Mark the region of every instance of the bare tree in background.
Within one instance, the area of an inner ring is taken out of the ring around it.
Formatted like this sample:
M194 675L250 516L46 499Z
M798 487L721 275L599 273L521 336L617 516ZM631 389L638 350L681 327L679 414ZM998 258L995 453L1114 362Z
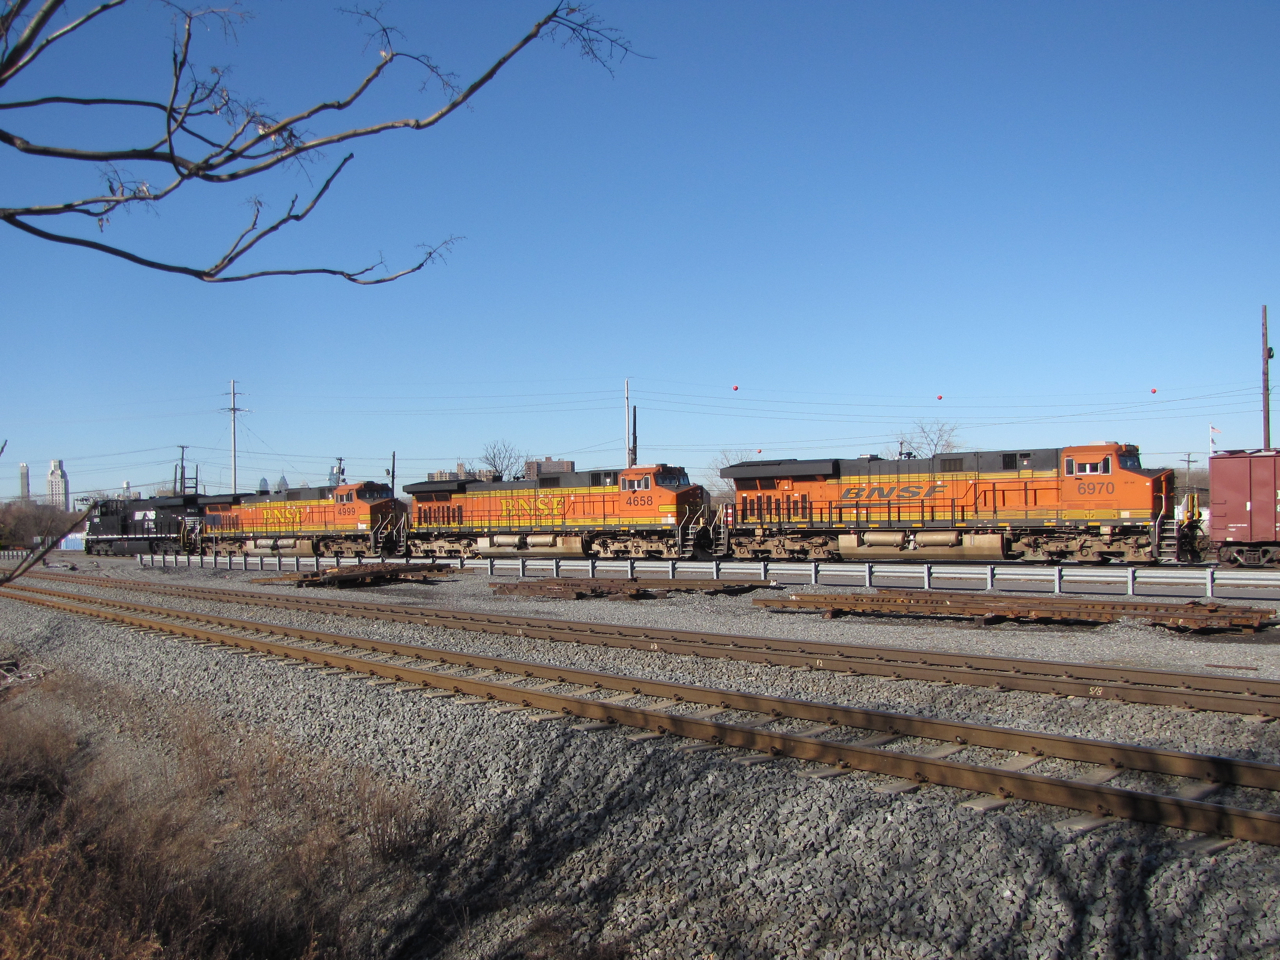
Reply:
M47 538L68 525L74 515L56 506L40 503L34 500L15 500L0 505L0 549L30 549L34 540Z
M919 457L929 458L938 454L951 452L958 449L958 424L937 419L916 421L911 430L900 434L897 439L903 452L910 452Z
M230 38L249 15L236 0L221 8L188 8L173 0L160 4L175 15L171 82L151 100L99 95L101 80L84 97L60 88L62 76L37 76L42 54L74 34L91 35L101 18L130 0L106 0L84 5L66 0L0 0L0 88L21 78L49 93L29 99L0 101L0 111L12 111L13 121L31 120L35 129L60 131L50 142L31 142L5 125L0 128L0 143L27 156L84 163L99 173L102 187L30 206L0 207L0 222L47 241L87 248L146 267L211 282L233 282L267 276L327 274L361 284L385 283L416 272L448 250L458 237L422 245L415 264L393 272L381 261L356 269L318 267L241 271L239 261L279 230L308 217L355 155L349 153L331 166L309 201L294 195L283 215L263 223L264 201L252 196L247 224L212 264L201 267L150 259L106 241L57 230L55 224L90 223L105 237L114 215L136 208L154 208L193 182L229 186L283 167L321 161L324 150L392 131L428 131L471 100L515 56L540 36L577 49L583 57L604 65L631 52L628 42L581 4L558 2L526 35L465 87L427 56L396 50L399 31L381 21L378 8L348 10L368 26L370 45L376 50L374 65L354 88L284 115L268 111L256 97L230 89L227 68L196 68L192 55L193 32L200 27L220 27ZM444 104L420 117L393 118L347 130L332 122L401 65L421 72L421 89L436 86L443 93ZM69 106L110 113L119 130L137 118L154 118L154 130L130 145L103 150L83 145L98 124L60 124L50 112Z
M505 440L487 443L479 459L481 464L499 474L503 479L514 480L523 478L524 467L529 458L528 453L520 450Z
M713 503L730 502L736 500L736 489L733 481L720 476L720 469L751 459L755 451L747 449L723 449L712 459L703 472L704 481L703 485L711 496Z

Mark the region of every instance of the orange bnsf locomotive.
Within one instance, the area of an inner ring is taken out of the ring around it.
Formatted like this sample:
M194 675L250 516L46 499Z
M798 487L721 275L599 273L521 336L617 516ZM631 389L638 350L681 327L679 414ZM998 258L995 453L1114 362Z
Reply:
M409 555L436 557L509 556L678 558L691 557L706 538L710 519L706 491L691 483L683 468L657 464L623 469L551 474L514 481L487 481L475 479L420 482L402 488L413 497L408 537Z
M1142 470L1136 446L1100 442L1084 446L1024 451L944 453L930 458L750 461L726 467L720 475L734 481L737 502L720 517L727 530L726 552L734 557L812 560L950 559L1105 562L1109 560L1148 561L1176 557L1178 532L1174 519L1172 470Z
M790 560L1000 560L1105 562L1112 559L1142 562L1179 558L1172 470L1144 470L1133 445L1103 443L1057 449L939 454L933 458L746 461L720 471L735 484L734 502L713 511L705 488L691 483L684 469L664 464L538 476L514 481L467 479L414 483L402 487L414 499L406 507L384 483L366 483L248 495L167 497L140 501L104 501L90 519L85 549L92 553L188 552L320 556L400 555L425 558L536 557L662 558L717 557Z
M406 510L387 484L365 482L328 487L285 490L269 493L210 496L191 494L135 500L102 500L90 515L85 540L86 553L97 554L180 553L318 556L376 556L403 552Z

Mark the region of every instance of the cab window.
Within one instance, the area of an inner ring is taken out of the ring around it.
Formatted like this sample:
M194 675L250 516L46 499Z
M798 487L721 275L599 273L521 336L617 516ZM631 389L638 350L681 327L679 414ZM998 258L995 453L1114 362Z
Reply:
M1132 470L1136 471L1141 469L1140 457L1136 455L1120 455L1118 458L1118 465L1121 470Z
M343 503L348 503L353 501L353 493L349 491L345 493L339 494L335 497L336 502Z
M647 490L651 489L651 482L650 475L646 475L641 478L629 479L631 478L623 478L621 482L621 486L623 490Z
M1075 464L1075 474L1079 475L1090 474L1096 474L1109 475L1111 472L1111 457L1107 456L1098 462L1080 462ZM1072 470L1068 469L1066 473L1070 474Z

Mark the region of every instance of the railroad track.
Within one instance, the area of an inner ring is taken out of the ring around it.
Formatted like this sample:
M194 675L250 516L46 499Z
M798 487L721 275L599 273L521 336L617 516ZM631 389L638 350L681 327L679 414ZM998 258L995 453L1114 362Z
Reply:
M722 634L479 613L391 603L270 594L262 592L82 576L31 573L27 577L217 602L243 604L334 615L396 621L436 627L674 654L731 659L775 665L836 671L859 675L960 684L999 690L1015 690L1273 718L1280 717L1280 681L1171 671L1148 668L1037 660ZM39 589L14 585L15 591Z
M861 771L895 778L877 789L891 795L934 784L982 794L962 804L982 812L1020 799L1086 812L1060 825L1079 832L1120 817L1223 837L1280 845L1280 814L1266 810L1206 802L1205 798L1225 788L1280 791L1280 765L994 727L760 695L387 642L96 597L4 587L0 596L169 636L353 677L371 677L374 683L529 714L533 720L576 718L578 730L623 726L637 729L636 740L677 735L702 742L686 749L740 748L758 754L740 762L763 762L786 757L829 765L831 773ZM1182 785L1171 793L1110 785L1110 781L1127 774L1178 778ZM1027 772L1039 763L1088 770L1070 777ZM955 758L964 751L975 755L967 761Z

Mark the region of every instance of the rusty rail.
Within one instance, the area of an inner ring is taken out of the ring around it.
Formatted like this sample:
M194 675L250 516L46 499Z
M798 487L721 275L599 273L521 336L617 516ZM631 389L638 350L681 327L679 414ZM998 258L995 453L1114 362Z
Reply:
M1124 619L1140 619L1171 628L1196 631L1233 630L1252 633L1275 617L1275 609L1193 601L1179 604L1116 600L1079 599L1068 597L1030 597L990 596L956 592L897 590L880 590L875 594L796 594L786 599L767 598L754 600L754 605L771 610L822 611L829 617L851 614L888 616L972 619L984 624L1008 620L1028 620L1044 622L1109 623Z
M782 666L803 667L898 679L953 683L1004 690L1013 690L1280 718L1280 681L1261 678L1189 673L1148 668L1014 658L735 635L488 614L402 604L313 597L305 598L260 592L71 575L30 574L41 579L207 600L412 623L438 627L692 656L717 657Z

